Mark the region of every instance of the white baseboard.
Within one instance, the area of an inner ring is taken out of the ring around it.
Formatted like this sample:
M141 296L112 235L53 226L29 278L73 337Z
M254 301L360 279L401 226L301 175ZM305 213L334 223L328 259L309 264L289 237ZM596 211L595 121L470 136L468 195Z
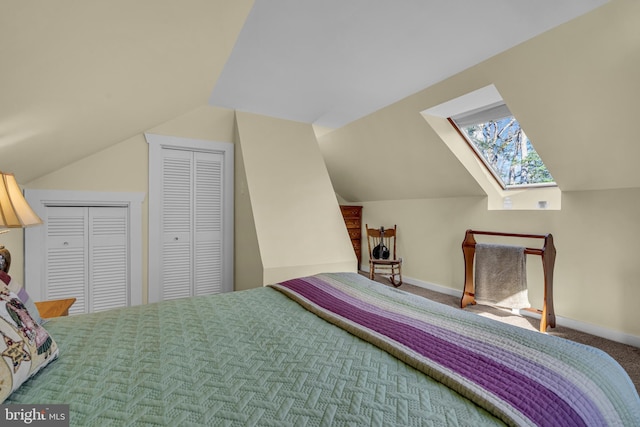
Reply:
M556 325L565 327L596 336L640 348L640 337L618 331L560 316L556 315ZM451 296L462 297L462 291L435 284L404 276L403 277L403 282L416 286ZM540 315L536 313L524 310L517 310L521 315L528 316L540 319Z
M408 277L403 277L403 281L409 284L430 290L444 294L452 296L461 297L462 295L461 291L454 289L431 283Z
M556 315L556 323L562 326L604 338L621 343L640 348L640 337L609 329L595 325L582 322L572 319L566 318Z
M461 296L461 292L457 290L439 285L423 281L409 277L403 276L403 283L405 283L413 285L430 290L444 294L452 296ZM362 268L361 271L369 273L368 268Z

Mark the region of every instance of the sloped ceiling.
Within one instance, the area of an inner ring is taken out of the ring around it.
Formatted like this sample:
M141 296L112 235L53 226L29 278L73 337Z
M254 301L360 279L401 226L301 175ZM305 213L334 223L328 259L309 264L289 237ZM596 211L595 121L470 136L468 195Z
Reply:
M210 103L214 105L329 127L338 128L455 74L531 38L604 4L607 0L551 0L540 1L518 0L347 0L298 1L292 0L257 0L231 56L210 98Z
M305 0L166 0L52 1L7 1L0 3L0 143L0 170L15 172L20 183L30 181L208 103L234 109L332 127L342 126L464 69L484 59L603 4L607 0L549 0L533 2L525 0L453 0L445 2L433 0Z
M32 1L2 1L0 7L0 170L15 172L19 182L27 182L205 104L225 64L253 4L253 0L108 0L102 1L36 0Z
M568 22L369 115L320 137L319 142L336 192L349 201L355 202L446 197L484 196L484 192L442 141L441 136L456 132L446 122L436 131L421 116L421 112L493 84L522 125L563 192L640 188L637 164L640 153L636 126L640 88L640 28L637 24L640 2L614 0L596 10Z

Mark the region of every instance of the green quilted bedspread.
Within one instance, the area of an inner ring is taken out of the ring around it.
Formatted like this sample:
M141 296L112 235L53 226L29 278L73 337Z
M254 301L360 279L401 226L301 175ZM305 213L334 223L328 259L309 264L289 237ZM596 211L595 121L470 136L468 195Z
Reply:
M59 358L13 393L5 403L70 404L71 426L136 425L186 426L191 425L250 426L483 426L504 424L460 395L374 346L317 317L274 289L260 288L253 290L171 301L93 314L54 319L44 325L59 345Z

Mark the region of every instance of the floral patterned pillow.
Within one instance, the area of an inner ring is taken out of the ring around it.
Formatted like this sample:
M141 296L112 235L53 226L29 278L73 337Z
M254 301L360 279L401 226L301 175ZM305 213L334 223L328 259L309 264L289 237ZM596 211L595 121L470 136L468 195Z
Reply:
M5 272L0 270L0 281L5 283L11 291L17 294L19 299L24 303L32 318L39 324L43 324L43 320L41 317L37 308L24 287Z
M15 293L10 291L6 283L0 282L0 404L23 383L58 356L58 347L54 340L44 328L34 320L25 306Z

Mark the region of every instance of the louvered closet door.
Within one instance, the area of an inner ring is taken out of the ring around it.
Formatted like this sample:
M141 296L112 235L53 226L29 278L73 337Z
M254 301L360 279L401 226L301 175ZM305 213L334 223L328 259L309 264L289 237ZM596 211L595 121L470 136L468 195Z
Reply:
M163 154L161 231L162 235L161 275L162 291L162 299L170 299L221 292L222 287L222 190L223 156L219 154L172 149L164 149Z
M195 242L194 265L194 295L202 295L222 292L222 258L223 254L222 247L222 190L223 156L219 154L195 152L194 157L195 163L194 186L194 232Z
M69 311L72 314L100 311L129 305L129 274L127 238L128 234L128 210L124 207L48 207L46 225L47 229L46 274L46 299L55 299L76 297L76 301Z
M163 237L162 241L161 276L163 299L172 299L190 296L192 279L191 268L192 183L192 153L187 151L167 149L163 154L162 195L161 227Z
M46 243L46 299L49 300L75 297L76 301L69 311L70 314L87 312L88 306L88 244L87 207L49 207L47 211L46 232L47 236Z
M89 217L89 256L90 266L89 273L90 311L95 312L130 305L128 287L129 280L128 249L128 226L127 209L122 207L92 207L88 209Z

